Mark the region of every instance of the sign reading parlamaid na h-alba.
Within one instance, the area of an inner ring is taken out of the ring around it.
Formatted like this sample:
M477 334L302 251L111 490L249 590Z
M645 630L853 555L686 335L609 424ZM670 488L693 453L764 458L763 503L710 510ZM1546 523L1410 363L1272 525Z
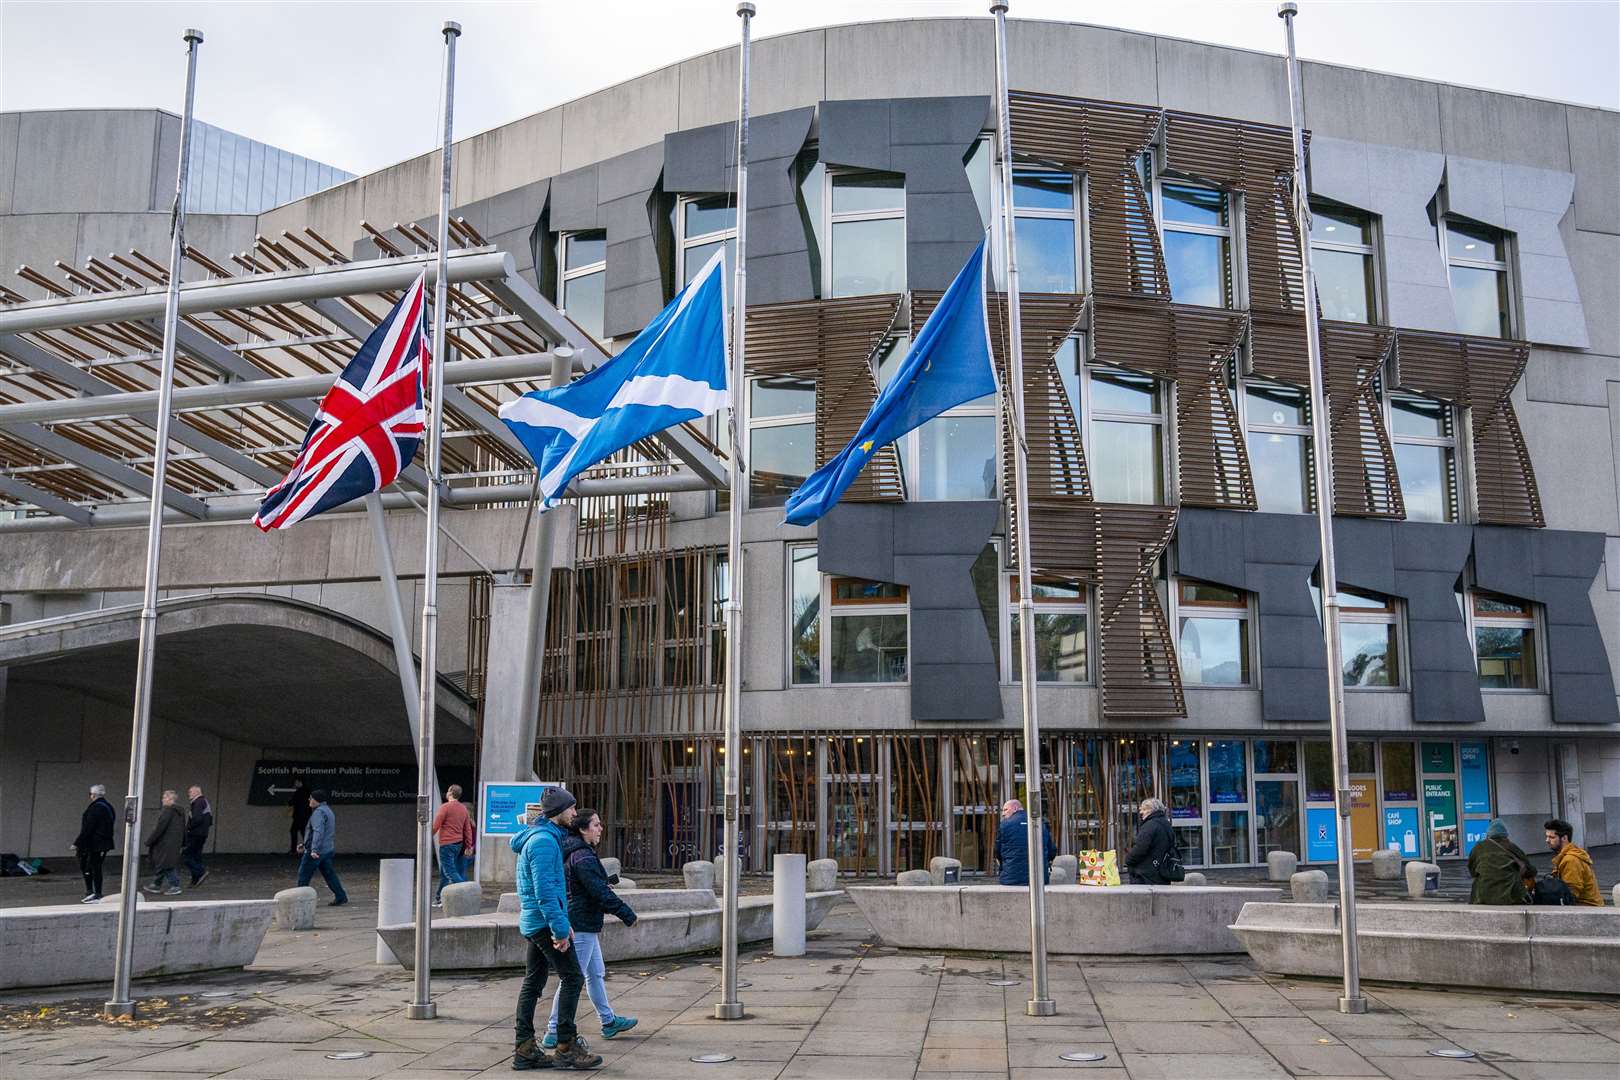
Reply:
M309 790L322 789L328 792L331 802L338 805L411 803L416 799L417 772L415 764L383 764L348 761L307 761L262 759L255 762L247 804L257 806L287 806L301 785Z

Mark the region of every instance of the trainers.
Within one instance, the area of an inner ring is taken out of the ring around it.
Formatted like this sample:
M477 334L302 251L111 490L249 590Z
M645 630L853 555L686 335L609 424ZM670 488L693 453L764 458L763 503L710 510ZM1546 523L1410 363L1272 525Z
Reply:
M181 895L184 891L178 886L173 886L163 891L164 895L168 895L172 896L177 895Z
M604 1059L599 1055L590 1053L583 1039L577 1038L568 1045L559 1045L553 1059L558 1069L591 1070L601 1067Z
M91 903L99 899L98 895L93 893L89 893L79 902L82 904L86 904Z
M150 884L141 886L141 891L149 893L156 894L160 892L160 890L158 886L154 884Z
M557 1037L555 1031L546 1033L541 1042L541 1046L546 1049L554 1049L557 1045Z
M512 1060L513 1071L522 1071L554 1068L554 1061L539 1049L533 1039L526 1039L516 1045Z
M329 902L328 906L343 906L349 903L346 897L343 899L335 899Z
M432 902L431 907L434 909L441 909L443 905L441 900L436 900Z
M637 1018L625 1016L616 1016L608 1023L602 1027L603 1039L610 1039L635 1027L638 1022Z

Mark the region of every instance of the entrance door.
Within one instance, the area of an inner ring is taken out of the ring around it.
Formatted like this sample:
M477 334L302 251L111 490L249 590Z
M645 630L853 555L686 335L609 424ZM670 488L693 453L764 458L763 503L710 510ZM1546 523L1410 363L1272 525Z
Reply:
M1556 751L1559 804L1559 815L1573 827L1573 841L1577 844L1582 844L1584 817L1580 780L1580 770L1576 744L1567 742L1557 744Z

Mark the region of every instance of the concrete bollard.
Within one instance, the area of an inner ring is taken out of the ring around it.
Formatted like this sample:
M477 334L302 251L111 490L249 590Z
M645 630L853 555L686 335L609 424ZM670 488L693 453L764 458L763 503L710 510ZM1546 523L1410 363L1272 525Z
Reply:
M1615 906L1620 907L1620 883L1617 883L1613 889L1613 901Z
M639 888L638 884L632 879L626 878L621 875L617 884L612 887L617 891L635 890Z
M1054 858L1050 872L1049 883L1053 885L1065 884L1069 885L1076 884L1078 880L1079 861L1076 855L1059 855Z
M1070 885L1076 884L1074 877L1066 867L1054 864L1049 871L1047 884L1051 886Z
M833 859L818 859L807 863L807 891L812 892L822 892L835 890L837 886L838 862Z
M712 864L713 870L714 890L717 896L723 897L727 886L726 873L726 864L723 856L714 860ZM739 874L742 868L739 867Z
M928 886L932 884L931 874L928 870L914 869L901 872L897 875L896 884L902 886Z
M296 931L313 929L315 921L316 893L312 887L305 886L285 889L274 894L274 925L279 929Z
M1406 864L1405 873L1408 895L1412 898L1423 898L1434 894L1427 892L1427 876L1432 873L1438 875L1441 867L1433 863L1414 861Z
M1319 903L1326 902L1328 898L1328 878L1326 872L1319 870L1308 870L1294 873L1290 879L1290 887L1293 901L1303 903Z
M1402 873L1402 857L1400 851L1390 848L1374 849L1371 856L1373 879L1378 880L1400 880Z
M378 909L377 926L397 925L413 922L415 859L395 859L379 860ZM376 962L382 964L399 964L398 957L379 934L376 949Z
M715 870L714 862L703 860L698 860L685 863L682 867L685 889L706 889L710 891L716 891Z
M612 878L620 874L622 867L621 861L617 858L613 857L604 857L600 859L606 877L611 881Z
M1207 884L1206 876L1203 873L1195 871L1187 871L1183 880L1180 884L1185 885L1192 885L1203 886Z
M773 954L777 956L803 956L806 950L806 856L802 854L776 854L773 858Z
M482 902L482 888L476 881L447 884L440 893L444 915L448 917L464 917L480 914Z
M1269 852L1266 857L1268 872L1268 880L1273 881L1289 881L1298 869L1298 857L1295 853L1277 850Z
M955 869L957 882L960 883L961 862L957 859L941 856L937 856L930 859L928 872L930 877L930 884L938 886L946 884L946 870Z
M515 913L520 912L521 906L518 894L514 892L503 892L499 898L496 911L500 913Z

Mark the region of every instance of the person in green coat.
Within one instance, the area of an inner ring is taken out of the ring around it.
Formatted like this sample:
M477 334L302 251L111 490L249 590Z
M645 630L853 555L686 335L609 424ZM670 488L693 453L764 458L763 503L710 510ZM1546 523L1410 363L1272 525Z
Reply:
M1532 903L1531 883L1535 880L1535 871L1526 854L1509 839L1506 823L1496 818L1488 826L1485 838L1476 843L1468 858L1468 868L1473 881L1470 903L1488 905L1519 905Z

